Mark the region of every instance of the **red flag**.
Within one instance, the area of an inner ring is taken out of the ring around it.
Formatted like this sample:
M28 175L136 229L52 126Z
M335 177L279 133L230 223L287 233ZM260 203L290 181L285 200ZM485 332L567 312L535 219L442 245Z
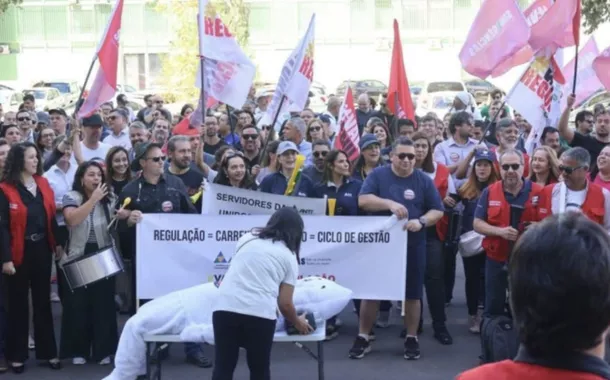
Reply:
M339 126L339 131L334 143L335 148L346 152L348 160L353 161L357 159L360 153L359 144L360 137L353 97L351 86L348 86L344 101L341 108L338 122Z
M98 48L97 55L99 62L99 66L97 74L87 98L78 113L79 118L89 116L98 110L102 104L112 99L116 93L117 81L117 69L119 49L119 42L123 4L124 0L118 0L111 14L110 20L102 40Z
M594 59L593 64L593 68L597 76L607 90L610 91L610 47L608 47L596 58Z
M582 11L582 4L581 0L575 0L577 1L577 5L576 12L575 12L572 24L572 29L574 41L576 46L579 46L580 38L581 15Z
M401 43L398 22L394 19L394 38L390 76L387 103L388 108L399 118L406 118L415 121L415 114L403 58L402 45Z

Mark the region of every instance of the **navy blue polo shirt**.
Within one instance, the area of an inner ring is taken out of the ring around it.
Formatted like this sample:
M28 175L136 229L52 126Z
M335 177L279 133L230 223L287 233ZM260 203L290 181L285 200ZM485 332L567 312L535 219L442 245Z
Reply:
M504 194L506 201L511 205L515 205L523 207L529 198L529 196L532 186L531 180L524 179L524 184L522 188L516 196L512 194L505 191ZM487 215L489 192L489 188L485 188L482 193L477 204L474 217L482 220L487 222Z
M386 165L381 167L376 168L368 175L361 188L360 195L372 194L385 199L390 199L403 205L408 209L408 220L418 219L430 210L434 210L445 211L440 196L431 178L425 173L419 170L414 170L410 176L406 177L399 177L392 170L390 165ZM426 229L422 228L419 232L414 233L408 232L408 246L418 246L426 241ZM389 210L381 214L385 215L392 215Z
M287 188L288 179L280 172L276 172L265 176L258 189L262 192L281 195L284 195ZM301 177L294 194L295 196L308 197L313 194L313 183L305 174L301 173Z
M313 196L317 198L324 198L325 194L330 199L336 199L335 215L348 216L352 216L359 215L358 200L358 196L362 185L361 181L353 179L348 179L338 188L332 183L320 183L314 187Z

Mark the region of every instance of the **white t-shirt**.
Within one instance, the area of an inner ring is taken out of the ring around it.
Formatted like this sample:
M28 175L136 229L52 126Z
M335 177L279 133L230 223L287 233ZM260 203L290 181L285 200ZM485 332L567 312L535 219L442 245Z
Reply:
M298 270L298 264L295 255L287 248L283 242L260 239L248 232L238 240L235 254L231 259L229 268L219 287L220 296L214 310L221 310L273 320L276 320L277 300L280 284L285 283L291 285L296 285Z
M86 147L82 141L81 144L81 150L84 161L88 161L93 160L104 162L106 158L108 152L112 146L103 142L99 142L97 149L93 150ZM71 164L77 166L76 160L72 154Z
M587 188L579 191L574 191L567 189L566 200L566 211L580 211L580 208L584 202L587 194Z

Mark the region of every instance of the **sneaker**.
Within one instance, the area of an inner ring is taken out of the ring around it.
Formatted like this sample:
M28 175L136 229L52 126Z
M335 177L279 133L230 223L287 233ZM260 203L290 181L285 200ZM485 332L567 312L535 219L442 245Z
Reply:
M369 334L369 342L375 341L376 339L376 335L374 331L371 331Z
M434 329L434 337L437 341L443 345L451 345L453 344L453 340L446 327L447 326L442 326Z
M338 337L338 329L336 325L331 324L327 324L326 327L326 334L325 341L329 341Z
M98 364L103 366L111 364L111 358L112 357L108 356L106 357L99 362L100 363Z
M72 364L75 365L82 365L86 364L86 359L82 357L76 357L72 359Z
M418 340L414 337L407 337L404 343L404 358L407 360L415 360L419 359L421 355Z
M480 334L480 320L478 317L478 315L473 315L475 316L469 316L469 331L473 334Z
M186 356L186 362L194 365L201 368L209 368L213 365L211 361L203 354L203 350L199 350L195 352Z
M361 359L372 350L370 344L366 339L361 336L357 336L352 347L349 352L349 358L354 359Z
M57 293L55 292L51 292L50 297L50 301L54 303L56 303L60 302L60 299Z
M338 328L342 326L343 326L344 323L343 322L340 318L336 317L335 318L335 326Z
M389 327L390 312L388 311L382 311L384 312L379 312L379 313L375 326L381 328L385 328Z
M34 350L35 348L35 341L31 335L28 338L28 346L29 350Z

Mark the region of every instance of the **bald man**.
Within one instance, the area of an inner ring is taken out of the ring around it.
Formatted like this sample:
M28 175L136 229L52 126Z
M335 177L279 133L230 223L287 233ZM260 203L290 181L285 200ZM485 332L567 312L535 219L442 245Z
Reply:
M364 94L360 94L357 101L358 107L356 111L358 126L361 136L364 128L369 120L372 116L373 112L371 108L371 105L369 97L366 93L362 93Z

